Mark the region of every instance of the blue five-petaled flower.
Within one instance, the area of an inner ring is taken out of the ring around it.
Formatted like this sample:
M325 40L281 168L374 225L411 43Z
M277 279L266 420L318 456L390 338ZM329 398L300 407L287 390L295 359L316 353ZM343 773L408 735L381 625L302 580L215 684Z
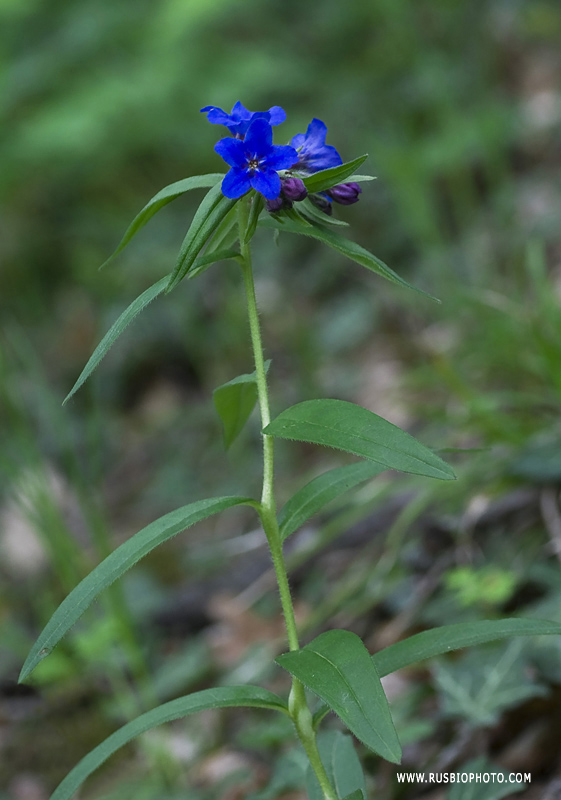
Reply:
M230 199L237 199L252 188L270 200L278 198L281 190L281 180L277 171L291 168L298 160L298 154L292 146L272 145L272 126L265 118L257 117L252 120L246 132L245 139L227 138L221 139L215 146L215 150L231 168L224 178L222 184L222 193Z
M291 141L291 145L298 151L299 159L296 170L310 174L322 170L341 165L343 162L338 152L334 146L325 144L327 125L315 117L308 126L306 134L296 134Z
M243 138L247 132L250 124L253 119L264 119L272 125L278 125L285 121L286 117L285 111L280 106L274 106L265 112L251 112L246 109L239 100L233 107L231 114L228 114L220 108L212 106L205 106L201 111L207 114L207 118L210 123L223 125L227 127L233 135Z

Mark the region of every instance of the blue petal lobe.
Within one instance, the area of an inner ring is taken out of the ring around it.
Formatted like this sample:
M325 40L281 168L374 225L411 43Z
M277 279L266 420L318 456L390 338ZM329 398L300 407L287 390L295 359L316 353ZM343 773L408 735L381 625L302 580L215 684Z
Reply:
M270 124L266 119L260 118L253 118L247 131L244 142L245 148L247 153L255 154L261 157L267 155L272 146L272 129Z
M327 126L320 120L314 117L308 126L305 138L306 138L306 144L315 147L313 148L324 146L327 132Z
M237 101L232 109L231 116L237 119L251 119L251 112L242 105L241 101Z
M237 199L247 192L251 187L251 182L250 175L247 171L233 167L226 175L222 182L222 193L227 197L231 199Z
M214 148L217 153L224 159L229 166L239 168L244 168L247 164L247 160L244 151L245 149L243 141L238 139L226 137L217 142Z
M296 134L292 139L290 143L293 148L298 149L302 147L305 141L305 135L300 133L301 134Z
M292 146L286 145L275 145L277 146L272 146L271 151L266 157L265 164L267 168L277 170L290 168L298 162L299 158L298 154Z
M315 172L343 164L341 157L335 147L327 145L323 145L321 149L317 152L306 152L305 146L300 152L300 160L305 170L309 170Z
M200 110L208 114L207 118L209 122L213 124L217 124L226 125L230 118L228 114L221 109L217 107L212 106L208 106Z
M280 106L274 106L269 109L269 120L271 125L274 126L280 124L286 120L286 113Z
M281 180L277 173L273 170L267 170L265 171L257 171L253 173L250 179L251 185L256 191L261 193L266 199L271 200L275 199L280 195L281 187Z

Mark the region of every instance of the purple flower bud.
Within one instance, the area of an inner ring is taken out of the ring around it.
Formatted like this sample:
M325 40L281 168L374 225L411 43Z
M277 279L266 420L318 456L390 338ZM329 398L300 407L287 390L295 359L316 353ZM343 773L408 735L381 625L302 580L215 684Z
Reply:
M275 213L281 210L284 206L285 202L281 196L271 200L266 200L266 210L271 213Z
M305 199L307 195L307 190L302 179L291 177L293 178L287 178L282 180L282 193L289 201L301 201Z
M342 205L350 205L356 203L359 199L358 195L363 191L359 184L355 182L351 182L334 186L325 192L333 199L333 200Z

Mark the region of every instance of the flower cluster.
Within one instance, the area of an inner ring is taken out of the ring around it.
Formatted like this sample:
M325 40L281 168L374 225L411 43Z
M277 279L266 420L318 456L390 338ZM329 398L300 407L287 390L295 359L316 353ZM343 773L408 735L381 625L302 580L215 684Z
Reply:
M221 139L215 146L216 151L231 168L222 182L222 192L228 198L237 199L252 189L262 194L267 202L267 209L272 213L291 207L293 203L304 200L308 193L303 179L316 172L340 165L344 162L335 147L326 143L327 127L321 120L314 118L305 132L294 136L289 145L272 145L272 127L281 123L286 119L286 113L277 105L264 112L251 112L238 101L230 114L215 106L207 106L200 111L207 113L208 122L226 126L233 136ZM335 186L325 192L308 195L311 202L327 214L331 214L333 201L347 206L358 201L361 188L358 183L352 182Z

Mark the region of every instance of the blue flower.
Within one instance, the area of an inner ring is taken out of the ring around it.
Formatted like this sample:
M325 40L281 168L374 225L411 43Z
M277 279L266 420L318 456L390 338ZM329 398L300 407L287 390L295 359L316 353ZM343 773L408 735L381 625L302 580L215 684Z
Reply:
M281 182L277 170L288 169L298 161L298 154L292 146L280 146L272 144L272 128L267 120L261 117L251 120L245 139L228 138L221 139L215 146L215 150L231 168L224 178L222 184L222 193L230 199L237 199L252 188L270 200L277 198L281 190Z
M312 173L343 164L341 157L335 147L325 144L327 127L321 120L314 118L307 128L306 134L298 134L292 138L291 145L298 151L299 159L296 169L303 172Z
M265 112L250 112L238 101L233 108L231 114L228 114L220 108L212 106L206 106L200 111L208 114L207 118L210 123L223 125L227 127L233 135L243 138L247 131L250 124L253 119L264 119L272 125L277 125L285 121L286 117L285 111L280 106L274 106Z

